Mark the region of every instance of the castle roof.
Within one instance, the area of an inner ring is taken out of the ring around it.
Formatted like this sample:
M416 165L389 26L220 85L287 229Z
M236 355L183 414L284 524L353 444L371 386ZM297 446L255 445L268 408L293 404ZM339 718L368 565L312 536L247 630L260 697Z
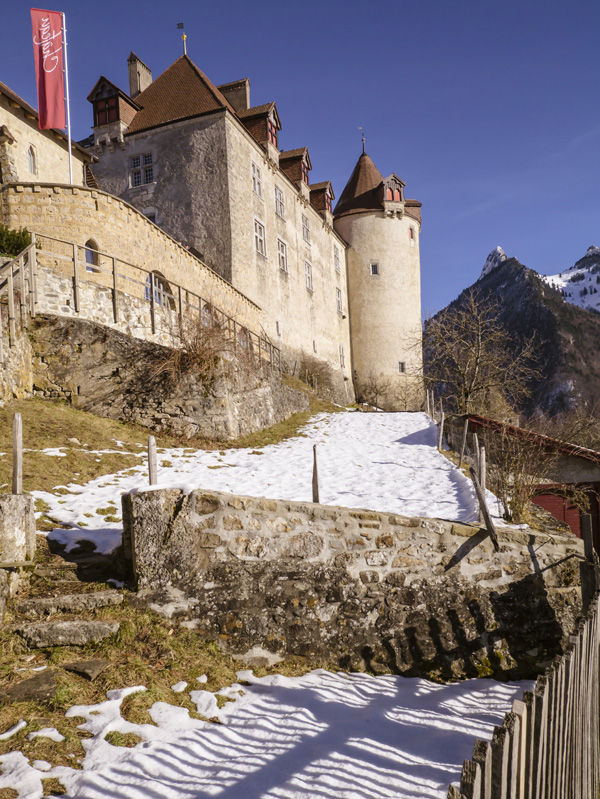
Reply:
M186 54L179 58L159 76L142 92L135 98L135 102L141 106L141 110L136 113L126 133L128 135L179 120L191 118L222 109L227 109L235 115L235 110L223 94L191 60Z
M378 191L383 181L383 177L368 154L362 153L346 185L334 210L334 216L338 217L350 213L369 210L380 210L382 206L382 199Z

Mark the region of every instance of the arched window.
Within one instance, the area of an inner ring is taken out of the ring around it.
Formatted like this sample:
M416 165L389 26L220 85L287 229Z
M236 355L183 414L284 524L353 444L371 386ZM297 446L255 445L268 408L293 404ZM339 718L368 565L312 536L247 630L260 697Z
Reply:
M152 278L154 278L154 301L157 306L163 307L171 309L175 309L175 303L171 288L164 276L157 272L147 275L145 286L145 299L150 302L152 298Z
M28 152L28 168L30 173L37 176L37 158L34 146L30 145Z
M86 272L96 272L99 264L98 253L98 246L94 240L90 239L85 244L84 250L86 266Z

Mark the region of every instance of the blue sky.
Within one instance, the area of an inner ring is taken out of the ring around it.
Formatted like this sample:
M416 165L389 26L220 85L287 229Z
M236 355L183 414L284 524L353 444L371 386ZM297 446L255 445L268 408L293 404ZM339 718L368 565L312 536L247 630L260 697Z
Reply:
M531 268L550 275L573 264L591 244L600 244L598 45L600 4L573 0L569 5L555 0L505 0L502 4L483 0L397 0L393 2L345 0L254 0L187 1L183 0L103 0L100 4L67 0L48 7L67 14L72 125L74 139L89 135L93 114L85 98L101 73L128 91L126 58L133 49L157 76L182 53L177 22L185 22L190 58L217 84L250 77L252 104L276 100L282 122L281 147L309 146L313 167L311 181L331 179L338 198L361 151L359 126L364 125L368 152L384 176L394 171L407 183L406 194L423 202L421 242L423 310L426 315L445 305L477 278L488 253L498 244ZM0 79L31 103L37 106L28 3L4 1L1 16L3 46Z

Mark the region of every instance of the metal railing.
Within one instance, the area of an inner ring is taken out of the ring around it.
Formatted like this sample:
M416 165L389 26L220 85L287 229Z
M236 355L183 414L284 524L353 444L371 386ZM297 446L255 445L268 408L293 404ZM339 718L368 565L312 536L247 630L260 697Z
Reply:
M111 253L44 234L32 234L32 243L16 257L0 268L0 298L7 295L10 346L14 346L16 338L16 303L20 308L21 322L27 326L27 316L35 317L37 308L44 307L43 298L38 297L38 269L46 270L69 278L71 285L67 302L72 302L76 314L86 317L82 301L82 290L91 287L104 289L111 294L112 320L115 325L119 325L128 298L132 298L148 308L149 329L153 335L157 334L162 323L163 331L181 331L187 321L196 316L204 326L219 329L234 351L242 350L272 370L281 371L281 351L264 336L256 333L219 308L213 301L188 288L169 280L155 270L150 270L122 259ZM173 335L173 345L177 347L177 336ZM4 359L0 340L0 359Z

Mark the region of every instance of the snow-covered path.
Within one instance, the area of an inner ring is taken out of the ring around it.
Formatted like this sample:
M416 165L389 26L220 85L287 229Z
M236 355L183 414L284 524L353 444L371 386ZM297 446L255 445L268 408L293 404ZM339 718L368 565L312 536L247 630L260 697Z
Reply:
M250 686L236 684L224 693L237 699L218 710L213 695L201 690L190 694L203 714L220 717L221 725L190 719L187 709L157 702L149 711L157 726L126 723L119 714L120 701L129 691L110 692L109 701L97 705L73 707L67 714L86 717L82 726L95 736L82 742L88 751L81 771L60 767L44 772L30 766L19 752L0 758L4 771L0 785L20 788L19 799L42 799L41 778L58 777L74 799L297 799L445 799L450 782L458 780L463 760L471 757L475 737L491 740L493 728L530 683L503 684L480 679L440 686L421 679L314 671L296 679L275 675L257 679L251 672L239 672L238 678L252 682ZM112 746L103 739L110 730L136 733L147 741L132 749Z
M472 483L436 450L437 428L425 413L355 413L324 414L314 418L297 437L258 450L236 449L217 451L170 449L159 453L158 479L161 487L201 488L245 495L302 501L311 500L312 445L317 443L321 503L385 511L410 516L435 517L468 522L476 518L476 501ZM125 492L147 487L147 469L145 464L111 476L104 476L83 486L72 484L66 487L71 492L58 497L44 492L34 492L34 496L44 499L50 507L50 515L67 524L85 524L85 531L57 531L52 535L68 544L82 537L95 541L100 549L108 552L120 543L120 522L105 520L107 516L120 517L120 496Z

